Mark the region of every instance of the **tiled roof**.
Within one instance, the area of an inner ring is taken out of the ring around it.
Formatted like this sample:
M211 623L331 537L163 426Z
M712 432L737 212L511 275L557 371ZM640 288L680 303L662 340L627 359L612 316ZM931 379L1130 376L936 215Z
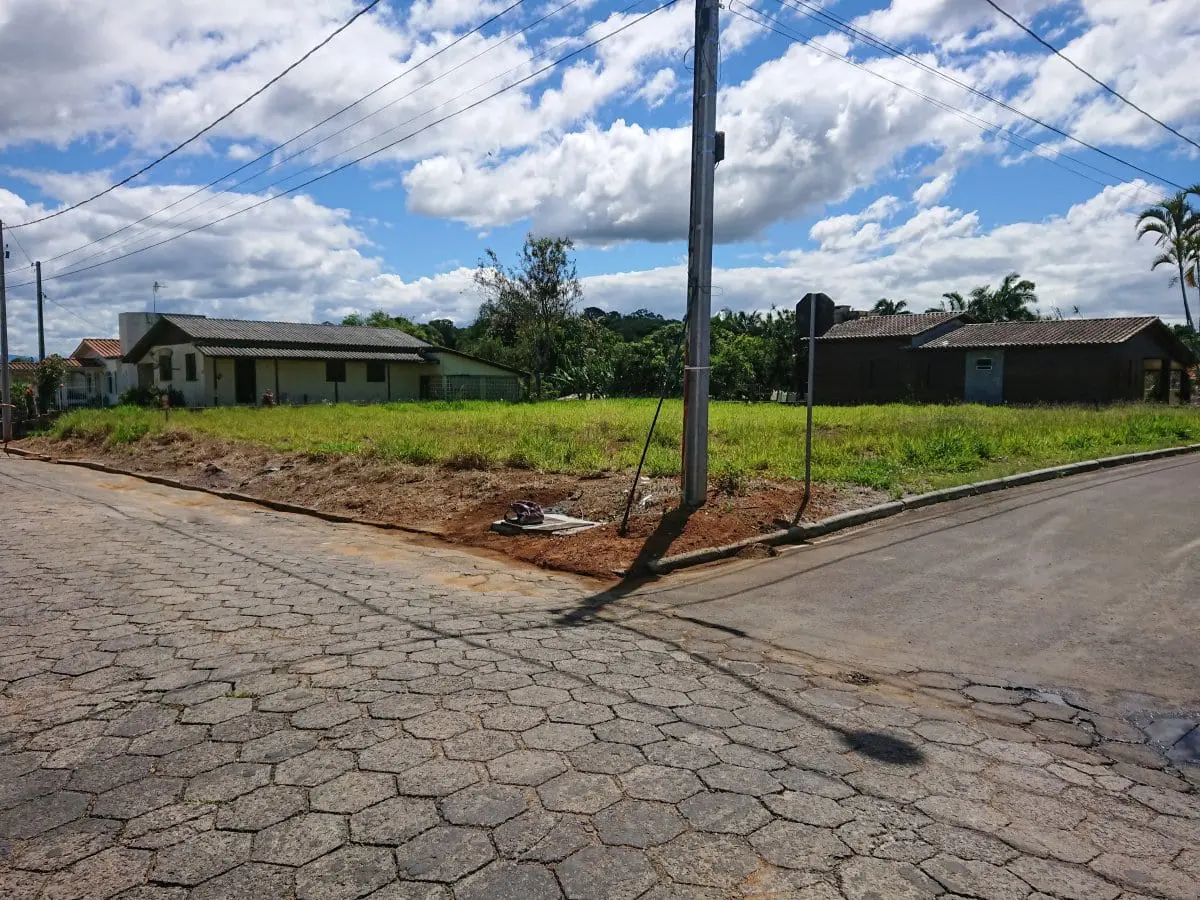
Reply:
M92 349L96 356L107 359L112 359L119 358L122 354L120 343L119 339L105 338L84 338L80 346L86 345Z
M957 318L959 314L948 312L899 315L868 315L835 325L822 336L821 340L836 340L874 338L914 337L932 328Z
M1159 321L1156 317L1127 317L1123 318L1072 319L1056 320L1020 321L966 324L917 348L923 350L1034 346L1121 344L1147 327Z
M217 357L284 358L314 360L383 361L415 363L432 363L436 361L422 356L419 352L392 350L367 350L288 347L282 348L249 347L238 345L199 344L196 349L204 356Z
M254 343L258 345L291 344L302 346L396 348L416 349L430 347L428 343L397 329L339 325L221 319L167 313L163 318L184 332L195 342Z
M37 366L37 362L28 360L10 360L9 368L11 373L29 373L36 372ZM62 357L61 360L64 366L68 368L83 367L81 361L71 357Z

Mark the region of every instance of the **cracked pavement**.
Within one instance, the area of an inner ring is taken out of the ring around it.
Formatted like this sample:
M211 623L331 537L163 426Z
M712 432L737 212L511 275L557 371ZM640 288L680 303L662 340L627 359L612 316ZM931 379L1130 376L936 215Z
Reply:
M593 615L597 587L369 529L297 517L63 466L0 458L0 896L13 900L121 897L127 900L494 898L690 898L1118 900L1200 898L1200 768L1162 751L1200 735L1186 717L1149 735L1129 720L1017 685L943 672L846 673L829 663L655 611L628 609Z

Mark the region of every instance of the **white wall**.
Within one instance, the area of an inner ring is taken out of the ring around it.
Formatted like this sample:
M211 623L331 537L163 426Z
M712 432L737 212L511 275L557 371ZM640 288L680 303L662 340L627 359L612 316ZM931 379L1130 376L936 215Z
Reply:
M186 405L190 407L211 405L211 393L206 390L206 371L213 361L200 354L194 345L190 344L158 345L152 346L138 362L142 364L151 364L153 368L152 385L164 391L173 390L180 391L184 396ZM161 355L168 352L171 354L171 379L165 379L161 377L159 361ZM187 380L185 358L189 354L194 354L196 362L196 379L191 381ZM134 367L132 384L136 385L136 367ZM230 388L232 392L232 378Z
M510 370L479 360L469 358L445 351L437 351L438 364L429 374L449 376L454 375L486 376L495 377L520 377Z
M326 363L322 360L260 358L255 361L255 404L259 403L264 392L271 390L279 403L297 405L328 402L376 403L419 399L421 376L468 376L517 377L511 371L483 362L441 352L437 364L385 363L385 381L368 383L366 361L346 361L346 381L336 384L326 381ZM138 362L153 365L153 385L163 390L173 389L183 392L188 406L236 405L235 358L205 357L191 344L152 346ZM171 351L172 378L168 380L161 379L158 365L159 355ZM185 355L196 353L196 381L186 381ZM126 365L128 387L137 385L136 365Z

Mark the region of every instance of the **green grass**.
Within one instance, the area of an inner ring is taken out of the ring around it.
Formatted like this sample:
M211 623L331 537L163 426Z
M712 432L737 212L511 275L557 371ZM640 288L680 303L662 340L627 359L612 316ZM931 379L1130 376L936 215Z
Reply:
M168 427L161 412L129 408L75 411L55 421L51 434L58 437L82 437L116 446L171 428L288 451L334 456L360 455L419 464L440 462L472 469L488 464L516 466L552 472L585 473L634 467L655 406L653 400L605 400L515 405L477 402L218 409L172 413ZM942 487L1060 463L1200 441L1200 409L1131 404L1106 408L1058 407L908 406L823 407L815 410L814 477L818 481L864 485L895 492ZM761 476L790 478L803 477L804 409L770 404L713 403L710 416L712 471L726 478ZM677 401L665 407L647 459L648 475L677 475L683 410Z

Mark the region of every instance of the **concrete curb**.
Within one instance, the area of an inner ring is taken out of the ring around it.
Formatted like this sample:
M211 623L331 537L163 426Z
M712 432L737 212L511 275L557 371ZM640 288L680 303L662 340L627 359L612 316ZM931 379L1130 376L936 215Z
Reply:
M895 515L904 511L1087 472L1186 454L1200 451L1200 444L1187 445L1067 464L925 493L882 504L829 517L813 523L795 526L721 546L702 549L654 560L645 564L644 569L651 574L658 575L731 557L752 546L775 546L797 543Z
M889 517L904 511L1096 470L1181 455L1200 451L1200 444L1187 445L1072 463L925 493L825 518L813 523L798 525L719 546L701 549L649 561L640 568L644 574L658 575L731 557L750 547L794 544ZM332 522L364 525L381 529L441 538L441 531L332 513L304 506L188 484L168 477L130 471L87 460L60 459L20 448L8 447L6 453L51 463L75 466L111 474L122 475L173 488L209 494L225 499L248 503L282 512L311 516Z
M106 473L132 477L152 483L178 489L209 494L224 499L253 504L281 512L310 516L332 522L366 525L371 527L439 538L444 535L441 531L396 523L366 519L324 511L305 506L248 495L237 492L197 486L168 477L126 470L87 460L60 459L20 448L8 447L7 452L14 455L50 463L80 467Z

